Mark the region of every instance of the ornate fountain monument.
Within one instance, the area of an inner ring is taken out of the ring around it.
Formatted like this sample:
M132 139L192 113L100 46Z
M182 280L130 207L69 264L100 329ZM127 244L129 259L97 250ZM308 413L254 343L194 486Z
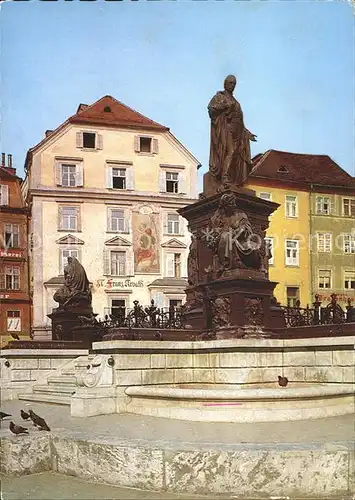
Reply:
M272 294L277 283L268 280L268 261L270 257L270 251L265 242L265 232L269 225L268 218L280 205L257 198L255 192L243 186L252 168L250 149L250 141L255 141L257 137L245 128L241 106L233 95L237 79L231 75L224 80L224 90L216 93L207 106L211 120L211 138L209 172L204 175L204 186L200 201L179 210L180 214L188 220L190 230L193 236L188 261L188 281L186 311L187 322L194 328L213 332L215 338L245 337L247 335L267 335L272 328L281 328L285 326L284 314Z

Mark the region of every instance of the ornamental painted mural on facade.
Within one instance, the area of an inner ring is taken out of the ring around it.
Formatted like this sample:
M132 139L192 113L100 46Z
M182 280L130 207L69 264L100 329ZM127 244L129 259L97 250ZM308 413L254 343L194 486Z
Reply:
M134 271L138 274L143 273L156 274L160 274L160 259L159 250L160 246L159 231L159 214L149 213L149 210L141 210L139 213L133 212L132 216L133 236L134 264Z

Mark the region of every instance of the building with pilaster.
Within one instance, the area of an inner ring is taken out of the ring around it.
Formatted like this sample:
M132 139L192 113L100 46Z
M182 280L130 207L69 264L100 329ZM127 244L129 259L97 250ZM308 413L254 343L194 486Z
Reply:
M57 305L53 300L53 295L63 282L63 269L69 256L76 256L83 265L92 284L93 309L101 317L108 313L115 314L121 307L131 308L135 299L146 306L153 298L160 308L184 302L187 272L187 259L190 237L185 220L178 215L176 210L197 199L197 170L200 163L174 136L168 128L144 116L110 96L106 96L91 105L80 104L76 113L54 130L47 131L42 141L28 151L25 164L27 174L25 182L26 199L31 211L31 233L32 237L31 270L33 281L33 325L36 338L48 336L50 322L46 315Z

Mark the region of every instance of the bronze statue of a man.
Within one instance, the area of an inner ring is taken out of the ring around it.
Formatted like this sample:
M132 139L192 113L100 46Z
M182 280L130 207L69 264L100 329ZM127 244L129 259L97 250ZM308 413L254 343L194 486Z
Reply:
M217 92L208 105L208 112L211 119L211 141L210 150L209 171L214 178L226 188L235 185L242 185L245 181L250 172L252 167L250 147L250 141L256 141L256 136L246 129L244 125L242 109L238 101L234 98L233 94L236 84L236 78L232 75L228 75L224 82L224 91Z

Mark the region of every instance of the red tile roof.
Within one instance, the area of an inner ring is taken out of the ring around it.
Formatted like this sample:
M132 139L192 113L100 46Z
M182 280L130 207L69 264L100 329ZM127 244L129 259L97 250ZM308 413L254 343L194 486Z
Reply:
M15 179L19 179L20 178L16 175L16 171L15 169L11 169L14 171L10 171L8 168L0 166L0 177L5 178Z
M107 95L103 97L91 105L80 104L76 113L67 120L72 123L93 124L100 124L105 125L131 127L164 131L168 131L168 128L146 117L112 97Z
M295 182L326 186L355 187L355 178L345 171L327 155L320 155L293 153L274 150L269 150L264 153L256 155L253 159L254 167L250 177L263 178L288 182Z

